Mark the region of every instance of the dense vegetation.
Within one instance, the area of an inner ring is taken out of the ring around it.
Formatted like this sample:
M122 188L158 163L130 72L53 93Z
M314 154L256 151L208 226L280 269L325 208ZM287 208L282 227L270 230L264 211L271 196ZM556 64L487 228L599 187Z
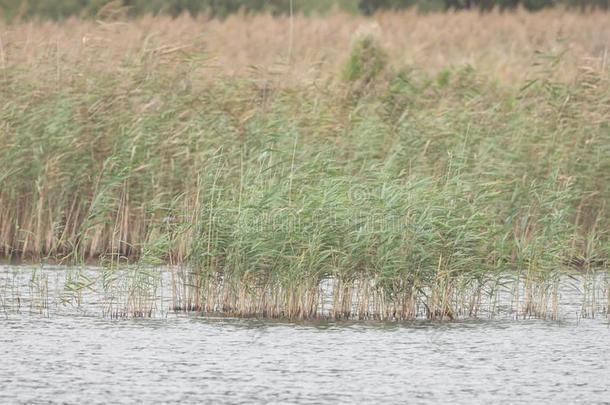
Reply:
M606 0L292 0L119 0L0 0L0 12L9 20L32 17L62 19L71 16L114 17L118 15L169 14L174 16L184 13L195 15L204 13L213 16L223 17L241 10L249 12L270 12L276 14L286 14L291 11L307 13L316 12L326 12L335 6L348 11L370 14L378 10L414 7L425 12L454 9L476 9L486 11L498 8L502 10L513 9L521 6L529 10L538 10L546 7L559 6L575 7L582 10L591 9L608 9L610 2Z
M151 38L143 35L137 53L128 45L124 57L108 63L100 50L77 46L70 64L43 30L40 50L32 52L33 34L26 27L22 49L15 38L0 60L0 255L13 258L53 258L74 263L97 258L113 266L135 259L145 266L182 263L192 269L188 283L194 292L188 308L245 315L316 317L321 284L333 280L334 317L371 316L411 318L418 302L424 302L431 318L473 312L482 288L498 285L505 276L526 283L523 312L544 314L562 273L589 273L606 266L610 252L608 202L610 195L610 86L607 66L583 68L567 81L553 79L562 62L557 56L541 54L529 80L504 84L470 66L450 66L435 74L420 67L389 64L389 53L372 34L358 38L338 71L331 71L316 83L260 80L259 75L209 79L205 61L195 52L178 52L179 47L149 46Z

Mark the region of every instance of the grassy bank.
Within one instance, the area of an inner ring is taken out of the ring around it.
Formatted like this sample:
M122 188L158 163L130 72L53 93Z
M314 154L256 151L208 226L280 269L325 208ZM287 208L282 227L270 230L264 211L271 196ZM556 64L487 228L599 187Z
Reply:
M131 26L81 25L5 26L0 78L0 255L35 260L52 258L75 264L97 257L111 269L133 260L144 266L187 264L188 308L226 314L300 318L317 317L323 284L331 289L333 317L411 318L423 304L429 317L445 318L476 311L477 296L507 276L523 285L522 312L545 315L554 298L561 273L589 273L606 266L609 252L607 200L610 196L610 83L605 60L584 59L575 51L565 54L548 49L515 59L509 69L531 66L526 72L456 64L440 69L400 62L387 39L395 17L386 16L385 35L359 36L336 46L336 61L306 75L294 77L303 68L304 44L294 47L281 72L261 68L242 74L211 70L205 52L197 52L192 43L155 44L155 38L184 25L161 19L155 34L153 21L134 22ZM576 16L548 13L537 16L565 28ZM345 16L322 20L299 19L302 32ZM91 45L105 29L116 38L105 47ZM477 19L493 34L493 24L483 17L465 13L454 18ZM503 24L528 24L517 16ZM445 17L431 16L427 22L442 24ZM121 30L139 34L118 40ZM244 24L261 24L261 16Z

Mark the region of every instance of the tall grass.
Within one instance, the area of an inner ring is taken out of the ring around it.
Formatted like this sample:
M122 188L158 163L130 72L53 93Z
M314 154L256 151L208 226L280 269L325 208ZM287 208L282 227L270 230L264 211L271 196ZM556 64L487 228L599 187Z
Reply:
M50 258L74 263L102 258L110 271L139 259L129 290L133 292L125 306L141 317L151 310L149 301L137 288L155 278L144 269L164 263L186 265L189 271L182 277L181 308L243 316L411 319L422 311L432 319L476 314L481 294L488 294L507 277L515 281L520 314L552 314L561 274L590 274L607 264L609 251L607 202L610 195L610 89L607 66L584 61L569 81L557 79L562 60L551 54L538 55L527 81L505 83L470 66L448 66L438 74L422 67L386 64L387 52L373 36L354 42L352 55L320 84L301 82L280 85L274 80L258 80L256 76L204 77L206 61L168 47L149 52L145 45L109 70L93 57L65 65L57 42L44 49L46 54L24 50L21 61L5 64L0 89L0 255L11 258L38 260ZM33 26L14 26L15 31Z

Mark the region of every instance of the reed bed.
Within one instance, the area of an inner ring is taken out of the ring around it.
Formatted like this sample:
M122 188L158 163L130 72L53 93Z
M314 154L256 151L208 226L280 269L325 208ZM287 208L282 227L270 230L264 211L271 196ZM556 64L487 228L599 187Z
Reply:
M188 270L173 280L177 308L230 315L299 318L411 319L422 315L437 320L477 315L482 297L508 278L514 282L513 297L521 315L555 316L561 277L567 274L591 275L607 266L609 250L607 201L610 194L610 87L605 47L610 36L606 13L574 14L546 11L532 15L521 12L511 15L465 13L419 16L413 13L379 14L376 21L348 15L295 19L293 41L286 40L290 20L265 16L232 16L223 22L186 19L144 18L128 22L27 23L2 27L0 37L0 255L10 259L55 260L75 264L98 259L110 270L132 268L126 295L107 311L110 316L146 316L152 312L155 278L146 269L160 265L185 266Z
M235 14L223 20L194 19L184 15L174 19L167 17L143 17L131 20L80 20L72 17L61 24L47 21L34 21L5 25L0 19L0 70L18 70L25 75L49 85L58 85L78 74L115 75L127 66L152 69L162 64L180 68L174 72L195 82L236 76L285 85L323 83L326 79L335 78L348 56L356 33L373 32L389 56L390 64L397 68L415 66L433 75L448 68L469 65L479 72L505 82L523 81L531 77L535 54L556 55L565 53L561 68L553 72L562 79L572 79L587 61L607 58L610 15L604 12L580 13L556 9L530 13L520 10L513 13L492 12L484 14L472 11L420 14L414 10L399 12L379 12L372 18L343 13L331 13L325 16L309 17L301 15L276 17L266 14L249 15Z
M608 317L610 278L607 273L568 274L546 282L533 282L517 278L512 274L506 273L502 276L488 274L484 279L473 281L468 276L438 280L434 286L419 286L397 298L377 288L373 282L344 284L335 279L324 279L315 289L290 291L254 283L247 289L221 279L208 283L203 290L192 281L197 272L190 266L161 267L143 267L135 264L118 267L70 266L12 266L0 269L0 317L8 318L15 314L27 313L38 316L74 315L99 316L110 318L162 318L194 313L214 317L225 316L331 320L390 321L484 319L524 319L537 318L576 321L580 318Z

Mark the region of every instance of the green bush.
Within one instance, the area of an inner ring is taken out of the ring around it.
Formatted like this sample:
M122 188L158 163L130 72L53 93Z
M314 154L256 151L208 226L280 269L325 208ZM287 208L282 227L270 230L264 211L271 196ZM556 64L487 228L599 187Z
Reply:
M343 76L345 81L352 82L358 82L364 85L371 83L383 70L387 63L387 54L372 35L367 35L358 39L354 45L347 63L345 64Z

